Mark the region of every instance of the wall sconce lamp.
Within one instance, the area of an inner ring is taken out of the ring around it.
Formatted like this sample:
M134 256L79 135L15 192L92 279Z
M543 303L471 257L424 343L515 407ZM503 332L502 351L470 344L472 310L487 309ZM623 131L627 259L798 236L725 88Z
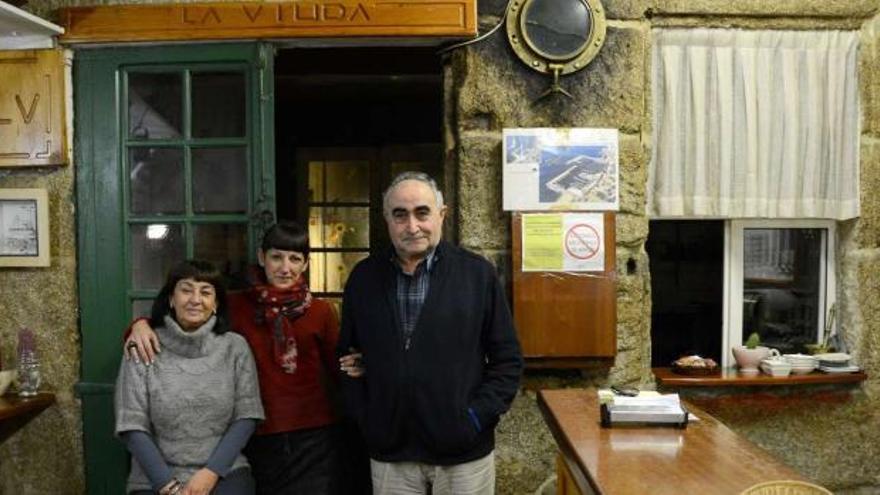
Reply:
M539 96L538 100L555 93L560 93L572 98L571 94L559 85L559 77L582 69L595 57L605 40L606 22L603 8L599 0L511 0L506 17L508 40L515 53L529 67L539 72L552 75L553 81L550 87Z

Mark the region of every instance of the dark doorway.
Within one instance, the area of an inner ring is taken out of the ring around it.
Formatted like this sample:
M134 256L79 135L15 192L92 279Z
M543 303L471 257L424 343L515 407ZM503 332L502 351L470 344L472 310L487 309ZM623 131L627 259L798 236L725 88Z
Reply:
M652 291L652 315L651 328L652 350L652 367L668 366L680 356L696 354L721 362L722 334L722 309L724 278L723 264L724 256L724 221L679 221L657 220L650 222L649 233L646 249L649 254Z
M425 171L439 181L443 179L442 126L443 105L441 63L435 47L353 47L349 48L295 48L280 50L275 58L276 184L278 217L308 223L313 253L309 272L310 284L314 294L338 303L348 273L355 264L373 251L387 248L387 236L381 212L381 194L393 175L406 170Z

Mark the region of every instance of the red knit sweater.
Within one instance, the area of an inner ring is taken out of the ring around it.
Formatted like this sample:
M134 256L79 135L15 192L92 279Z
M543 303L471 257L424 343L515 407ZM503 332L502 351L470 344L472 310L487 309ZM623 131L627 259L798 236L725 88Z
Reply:
M228 299L232 327L245 337L253 353L257 368L261 395L266 417L257 429L256 434L270 434L328 425L336 421L328 389L335 387L336 365L335 350L338 338L338 320L332 305L322 300L314 299L306 312L292 323L297 347L297 367L293 374L285 373L272 357L271 328L255 323L256 304L246 292L229 294Z

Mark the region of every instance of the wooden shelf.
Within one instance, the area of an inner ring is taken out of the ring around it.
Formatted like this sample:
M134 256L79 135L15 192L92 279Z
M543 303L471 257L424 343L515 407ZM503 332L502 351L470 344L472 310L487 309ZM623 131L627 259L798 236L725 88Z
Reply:
M827 373L816 371L808 374L800 375L793 374L786 377L774 377L761 373L754 375L742 374L734 368L726 368L712 375L698 376L690 376L673 373L669 367L653 368L653 372L657 380L658 385L664 387L714 387L731 386L735 387L744 386L783 386L813 384L837 384L858 383L866 380L867 376L864 372L846 373Z
M56 396L52 393L42 392L33 397L20 397L16 395L7 395L0 397L0 443L1 443L41 412L56 402Z

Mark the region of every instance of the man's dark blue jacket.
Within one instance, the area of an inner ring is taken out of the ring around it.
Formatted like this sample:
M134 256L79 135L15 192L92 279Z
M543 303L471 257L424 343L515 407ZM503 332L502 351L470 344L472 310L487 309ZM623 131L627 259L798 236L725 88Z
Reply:
M518 389L523 361L508 305L493 266L482 257L443 241L435 249L429 288L413 334L409 349L405 351L396 298L397 270L389 252L372 255L358 264L349 276L344 295L338 354L347 354L350 346L363 351L366 374L358 379L342 378L347 410L359 424L372 458L387 462L407 461L446 465L463 463L483 457L494 449L494 430L502 414L507 411Z

